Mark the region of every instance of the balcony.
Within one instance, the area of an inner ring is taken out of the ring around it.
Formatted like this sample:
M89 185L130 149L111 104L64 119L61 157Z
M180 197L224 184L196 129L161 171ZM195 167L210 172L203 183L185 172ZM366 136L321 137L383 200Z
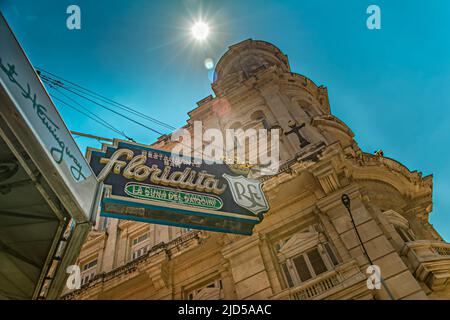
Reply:
M402 255L407 258L407 263L414 275L418 280L423 282L433 291L439 291L445 289L450 282L450 243L426 240L419 240L406 243L402 250Z
M197 247L205 237L205 231L193 230L178 237L167 243L162 242L154 246L144 254L108 272L103 272L88 278L86 282L82 284L80 289L66 292L62 295L62 299L67 300L76 299L80 297L85 298L92 298L89 292L96 292L92 288L100 284L101 290L105 290L109 288L116 287L129 280L140 275L143 271L147 270L155 288L158 288L166 285L167 277L167 269L164 264L166 255L173 259L191 249Z
M372 299L372 294L366 284L366 277L360 270L355 260L339 265L335 269L322 274L293 288L289 288L271 297L271 299L288 300L311 300L334 299Z

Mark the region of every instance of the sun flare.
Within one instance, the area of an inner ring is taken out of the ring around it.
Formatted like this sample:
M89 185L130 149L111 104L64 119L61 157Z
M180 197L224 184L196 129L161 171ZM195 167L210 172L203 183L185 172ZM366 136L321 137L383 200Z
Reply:
M209 34L209 27L206 23L202 21L198 21L192 26L191 31L194 38L198 40L203 40L207 38Z

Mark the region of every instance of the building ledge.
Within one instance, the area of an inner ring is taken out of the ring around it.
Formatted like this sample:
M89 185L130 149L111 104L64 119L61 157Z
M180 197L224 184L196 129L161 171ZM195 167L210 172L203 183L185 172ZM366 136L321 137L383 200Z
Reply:
M450 282L450 244L445 242L426 240L419 240L406 243L402 250L402 255L406 257L408 265L413 272L414 276L420 281L424 282L432 291L439 291L445 289Z
M145 254L123 265L116 268L109 272L104 272L97 275L88 282L80 287L82 288L68 293L62 296L61 299L68 300L73 299L82 294L87 293L87 291L101 283L105 284L113 281L112 286L116 286L138 275L143 271L142 266L147 263L151 263L155 259L162 263L167 260L164 259L160 260L160 253L164 253L168 260L193 247L196 247L204 236L204 232L202 231L194 230L182 235L167 243L161 243L154 246ZM123 281L119 279L123 277Z

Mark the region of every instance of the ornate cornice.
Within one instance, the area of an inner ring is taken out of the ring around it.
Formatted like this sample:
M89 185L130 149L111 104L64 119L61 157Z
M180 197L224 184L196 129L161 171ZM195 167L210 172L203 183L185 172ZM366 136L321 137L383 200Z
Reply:
M323 115L316 117L313 119L311 124L315 127L319 127L321 126L334 128L344 133L349 136L350 139L354 137L354 134L350 128L342 121L333 115L329 114L325 115Z
M386 182L390 184L402 194L412 198L421 197L432 194L432 175L430 175L423 177L421 172L415 171L410 171L406 166L395 160L387 157L365 153L361 153L355 156L347 154L347 159L351 160L353 164L353 171L352 175L355 180L361 179L372 180L377 180ZM406 180L409 184L405 184L397 178L401 177ZM377 168L379 170L370 170L373 168Z

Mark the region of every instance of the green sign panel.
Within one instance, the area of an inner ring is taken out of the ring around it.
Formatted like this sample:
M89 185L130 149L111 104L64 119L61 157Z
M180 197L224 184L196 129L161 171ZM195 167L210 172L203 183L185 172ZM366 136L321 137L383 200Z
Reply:
M157 201L177 203L183 205L208 209L218 210L222 208L223 204L222 200L219 198L214 196L168 188L135 183L128 183L125 188L125 193L132 197L140 199L145 199Z

